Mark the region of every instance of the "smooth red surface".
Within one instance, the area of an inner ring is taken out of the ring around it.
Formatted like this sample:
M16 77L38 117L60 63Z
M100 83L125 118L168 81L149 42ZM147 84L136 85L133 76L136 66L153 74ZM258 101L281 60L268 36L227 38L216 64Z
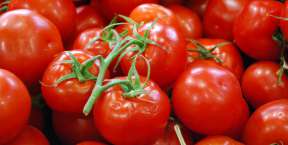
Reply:
M229 137L225 136L211 136L207 137L201 140L197 143L194 145L244 145L244 144L237 141Z

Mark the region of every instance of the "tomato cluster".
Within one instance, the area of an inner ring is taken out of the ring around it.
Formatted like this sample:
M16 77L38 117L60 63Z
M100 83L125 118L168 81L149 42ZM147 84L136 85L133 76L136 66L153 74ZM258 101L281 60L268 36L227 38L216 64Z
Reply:
M288 1L278 0L114 0L0 0L0 145L194 145L288 145L288 46Z

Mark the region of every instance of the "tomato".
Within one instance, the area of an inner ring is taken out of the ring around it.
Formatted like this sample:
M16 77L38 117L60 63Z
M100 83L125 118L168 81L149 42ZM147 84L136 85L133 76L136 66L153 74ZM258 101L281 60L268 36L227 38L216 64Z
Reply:
M81 113L88 98L92 92L93 87L94 89L95 80L90 80L81 82L79 79L74 78L65 80L58 84L56 84L57 80L64 76L72 73L72 65L63 63L64 60L72 60L67 52L63 52L56 57L50 64L47 68L44 74L42 81L42 93L45 100L48 105L51 109L55 111L75 113ZM92 58L93 56L83 51L70 51L80 63L82 63ZM99 61L96 61L88 71L95 76L97 76L99 69L98 70L99 65ZM108 78L108 73L107 76Z
M204 16L204 28L205 34L207 37L214 38L220 38L233 41L233 28L235 19L239 16L244 7L250 0L232 0L234 1L228 0L210 0L207 5L207 7Z
M169 6L171 4L182 4L182 0L160 0L160 2L162 5Z
M148 39L149 39L157 43L159 46L148 44L143 54L142 55L149 61L151 68L151 79L163 88L167 87L172 84L183 71L184 71L186 63L186 43L185 38L181 35L181 31L178 30L176 26L172 25L168 25L162 22L163 21L159 21L155 23L152 29L149 30L149 34ZM124 73L127 74L130 68L131 64L131 57L136 54L132 52L124 56L121 62L121 67ZM136 65L138 71L140 75L146 76L147 72L147 63L143 57L138 57ZM143 35L144 32L150 27L153 22L143 24L143 27L139 28L139 33Z
M197 12L200 17L203 18L204 14L205 10L206 12L207 5L209 0L187 0L185 1L188 6L194 11Z
M219 64L230 70L231 72L235 74L236 77L240 80L241 77L244 70L243 60L238 49L232 44L234 43L221 39L198 39L197 42L198 43L208 50L210 50L216 47L216 48L211 54L223 61L218 63ZM194 42L190 42L187 46L188 52L188 60L187 60L189 64L193 63L195 60L202 59L207 59L205 58L201 58L201 53L199 52L194 52L190 50L198 50L202 49L198 47L202 47L200 46L195 45ZM209 55L209 54L210 53L206 54Z
M282 100L277 100L266 104L257 109L252 115L247 124L244 132L243 139L246 145L270 145L275 144L284 145L288 143L288 131L287 127L288 123L288 102L287 98Z
M198 62L194 62L179 78L176 83L173 91L172 100L176 116L183 122L183 124L195 132L207 135L219 135L219 134L232 136L236 136L240 134L249 116L249 109L242 95L240 84L235 76L231 72L211 61L198 60Z
M35 128L31 126L27 126L13 141L5 145L49 145L49 143L47 139L42 133L42 132Z
M22 9L28 9L33 10L39 13L47 18L56 25L61 34L62 38L66 44L68 40L69 41L73 35L75 30L75 26L76 20L75 22L76 13L76 9L72 1L70 0L11 0L11 1L8 6L9 6L9 10ZM24 29L25 28L20 27ZM30 38L32 37L27 37Z
M241 13L237 19L236 17L234 28L234 37L237 44L243 52L249 56L259 60L274 60L278 59L280 52L279 44L274 39L273 41L273 36L277 30L279 24L279 20L269 15L279 16L284 5L280 2L272 0L258 1L260 0L254 0L247 4Z
M84 115L80 114L72 114L56 112L53 112L52 117L54 131L64 145L74 145L82 141L89 140L102 140L98 132L94 126L93 121L93 117L91 116L85 117Z
M82 32L87 29L91 28L95 28L95 27L99 28L103 28L106 24L106 20L102 17L100 13L95 10L92 6L86 5L87 6L82 6L77 8L77 12L76 23L77 33L75 34L78 34Z
M25 126L28 120L31 107L31 100L28 91L24 85L20 80L20 79L10 72L6 70L0 69L0 123L1 121L0 128L0 144L4 144L8 142L14 138Z
M225 136L211 136L207 137L203 139L197 143L195 144L198 145L225 145L223 144L228 145L244 145L244 144L237 141L229 137Z
M64 50L63 48L60 35L56 27L50 22L45 18L38 14L29 10L17 10L8 12L0 16L0 42L1 46L0 53L0 67L11 71L15 74L30 87L39 83L39 81L45 69L49 63L53 58L54 55Z
M277 73L280 68L281 67L277 64L273 62L265 61L260 61L248 67L243 76L242 81L242 86L243 92L247 99L250 104L255 108L257 108L266 103L279 99L288 99L288 79L286 75L284 74L282 78L282 83L278 83L278 77Z
M33 106L30 114L29 120L29 124L37 128L38 129L43 131L45 126L45 117L43 111L40 109L42 108L36 107Z
M280 24L281 30L284 36L285 40L288 40L288 21L286 20L280 20ZM282 15L281 16L285 18L288 17L288 1L286 1L284 6L284 10L282 11Z
M84 142L79 143L76 145L105 145L103 144L98 142L92 141L86 141Z
M93 113L94 117L94 122L99 131L104 138L108 141L113 144L122 145L144 145L151 144L157 140L160 136L164 130L168 122L170 111L169 97L157 86L157 84L149 80L144 88L144 93L134 98L127 98L123 96L124 90L118 85L111 88L102 93L102 95L95 104ZM141 78L141 84L143 85L145 79ZM114 78L117 79L126 79L124 78Z
M177 16L177 20L180 22L181 28L183 33L187 39L200 38L202 35L202 23L198 15L194 12L188 8L185 7L180 5L170 5L168 8L172 10L175 14Z

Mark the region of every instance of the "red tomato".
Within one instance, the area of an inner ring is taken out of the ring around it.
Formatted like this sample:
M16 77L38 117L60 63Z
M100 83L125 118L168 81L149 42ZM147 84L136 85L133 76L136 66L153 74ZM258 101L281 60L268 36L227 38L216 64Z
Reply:
M15 75L8 71L1 69L0 70L0 123L1 121L0 128L0 145L4 144L8 142L12 139L24 128L29 117L29 115L31 107L31 100L28 92L26 88L22 82Z
M82 141L89 140L102 140L98 132L94 126L93 122L93 118L92 116L86 117L84 115L80 114L70 114L57 112L53 112L52 117L54 131L64 145L74 145Z
M196 13L189 9L183 6L179 5L170 5L168 8L172 10L175 14L177 17L177 19L180 23L181 28L183 33L187 39L200 38L202 35L202 23L199 17Z
M97 101L94 106L94 121L96 126L103 137L108 141L113 144L122 145L144 145L151 144L157 140L160 136L164 130L168 122L170 111L170 105L168 96L158 87L156 83L149 81L144 89L145 93L135 97L136 98L126 98L123 96L124 90L118 85L111 88L107 90L102 95ZM143 77L141 80L143 86L144 81Z
M262 61L264 62L258 62L250 66L249 67L245 72L242 79L242 90L248 101L254 108L257 108L264 104L274 100L281 99L288 99L288 79L286 75L283 75L282 79L282 83L278 83L278 77L277 73L280 68L280 67L277 63L266 61L268 62Z
M76 9L72 1L70 0L12 0L9 4L9 10L20 9L28 9L33 10L39 13L47 18L56 25L58 29L61 33L62 39L66 42L70 40L74 33L75 29L75 25L76 21L75 22L76 14ZM26 30L25 28L21 27L22 29ZM27 37L30 38L32 37Z
M161 5L163 5L167 6L171 4L182 4L182 0L160 0Z
M99 28L103 28L106 24L106 20L100 15L100 13L95 10L92 6L86 5L87 6L82 6L77 8L77 12L76 23L77 33L75 34L78 34L82 32L87 29L91 28L95 28L95 27Z
M280 23L281 30L284 35L286 41L287 39L288 41L288 21L286 20L281 20ZM282 15L281 16L285 18L287 18L288 16L288 1L285 2L284 10L282 11Z
M203 139L197 143L195 144L198 145L244 145L244 144L237 141L229 137L225 136L210 136L208 137Z
M186 0L186 4L190 7L191 7L192 10L198 13L198 15L202 18L203 18L205 10L206 10L207 6L209 0Z
M35 128L31 126L27 126L13 141L4 145L49 145L49 143L47 139L42 133L42 132Z
M283 7L283 3L273 0L264 0L266 1L253 0L245 7L239 16L235 21L234 30L234 37L237 44L244 53L253 58L261 60L274 60L278 59L280 52L279 44L274 40L272 36L276 32L279 25L279 20L269 15L279 16L281 11Z
M210 50L216 47L216 48L211 54L219 58L222 62L218 63L228 69L233 73L234 73L236 77L240 80L240 79L242 76L243 70L244 72L243 60L238 50L233 44L233 43L220 39L198 39L197 42L201 45L208 50ZM199 52L194 52L190 50L188 50L188 63L190 64L194 62L194 60L204 59L202 58L201 57L201 53ZM190 42L189 44L188 42L187 49L189 49L195 50L199 49L194 43Z
M42 93L45 100L48 105L51 109L55 111L75 113L81 113L88 98L92 92L93 87L94 89L95 80L92 80L81 82L78 79L74 78L66 80L55 86L57 80L64 76L72 73L72 64L67 64L61 63L65 60L71 60L71 59L67 52L63 52L56 57L50 64L47 68L44 74L42 81ZM87 60L92 58L93 56L83 51L70 51L76 58L80 64ZM99 69L98 70L99 65L99 61L96 61L89 70L90 73L97 76Z
M0 53L0 67L11 71L14 73L30 87L32 85L38 84L45 69L49 63L53 58L54 55L64 50L63 48L60 35L56 27L49 21L45 18L38 14L29 10L17 10L8 12L0 16L0 42L1 46Z
M29 124L37 128L38 129L43 131L45 126L45 122L43 110L42 112L41 108L37 107L32 107L32 108L29 119Z
M174 25L169 25L162 23L163 22L158 20L150 31L148 38L156 43L160 46L149 44L142 55L150 62L151 70L151 79L164 88L172 84L183 71L184 71L186 63L186 43L185 38L181 35L181 31ZM131 64L131 57L136 53L131 52L124 57L121 62L121 67L124 73L127 74L130 68ZM140 75L146 76L147 72L147 64L142 56L137 59L136 67ZM139 28L139 33L142 34L151 26L152 22L143 25L143 27Z
M247 124L244 133L244 141L246 145L270 145L274 144L283 145L288 144L288 127L287 129L288 123L288 102L287 98L282 100L277 100L266 104L257 109L252 115Z
M98 142L92 141L86 141L84 142L79 143L76 145L105 145L103 144Z
M242 95L240 84L235 76L231 72L211 61L198 60L198 62L194 62L179 78L176 83L173 91L172 100L176 116L189 128L193 131L207 135L216 135L220 134L232 136L236 136L240 134L249 116L249 109Z
M205 12L204 19L204 28L205 34L207 37L214 38L220 38L233 41L233 28L235 19L239 16L244 7L250 0L210 0L207 5L207 8Z

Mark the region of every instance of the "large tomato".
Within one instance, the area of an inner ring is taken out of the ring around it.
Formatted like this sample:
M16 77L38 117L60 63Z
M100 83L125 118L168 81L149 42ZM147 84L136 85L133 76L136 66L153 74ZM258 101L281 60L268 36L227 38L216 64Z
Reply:
M95 124L101 134L108 141L113 144L120 145L145 145L154 143L157 139L163 132L168 122L170 111L170 105L168 96L158 87L156 83L149 81L144 88L144 93L139 95L134 98L127 98L123 96L124 91L121 86L117 85L105 91L102 95L97 101L94 106L94 112L93 112ZM145 80L143 77L141 80L141 84L142 86ZM127 79L125 78L115 78L118 79Z
M82 141L91 140L102 140L102 139L99 134L95 127L94 128L93 117L91 116L85 117L84 115L80 114L72 114L57 112L53 112L52 117L53 127L56 134L60 140L63 145L74 145Z
M254 108L257 108L264 104L274 100L281 99L288 99L288 79L286 75L284 74L282 78L282 82L278 82L278 77L277 73L280 68L280 67L277 63L266 61L262 61L264 62L258 62L248 67L243 76L242 81L242 90L248 101Z
M210 136L208 137L207 137L196 143L196 145L244 145L244 144L237 141L229 137L225 136Z
M50 64L47 68L44 74L42 81L42 93L45 100L48 105L51 109L55 111L75 113L81 113L88 98L92 92L95 82L95 80L90 80L82 82L77 78L70 78L65 80L58 84L56 84L59 79L67 75L72 73L72 67L74 68L72 64L63 63L64 60L72 60L67 52L63 52L56 57ZM78 51L74 50L75 51L69 51L73 54L80 64L92 58L93 56L86 52L82 51ZM97 76L99 69L99 61L96 61L91 67L88 71L95 76Z
M0 69L0 123L1 121L0 128L0 145L4 144L8 142L15 137L24 128L29 117L29 115L31 107L31 100L28 92L26 88L19 78L18 78L13 74L12 73L2 69Z
M17 137L13 139L13 141L4 145L49 145L48 139L47 139L41 131L31 126L27 126Z
M0 16L0 42L1 46L0 51L0 67L11 71L14 73L30 87L32 85L38 84L45 69L49 63L53 58L54 55L64 50L62 44L61 37L56 27L52 23L42 16L36 13L29 10L16 10L8 12Z
M105 144L94 141L85 141L77 144L78 145L103 145Z
M75 22L76 14L76 9L72 1L73 0L11 0L11 1L8 6L9 6L9 10L20 9L28 9L33 10L39 13L47 18L56 25L61 34L62 38L65 42L67 42L72 38L75 31L75 26L76 20Z
M287 129L288 123L288 102L287 98L282 100L277 100L266 104L257 109L252 115L247 124L244 133L244 139L243 139L246 145L271 145L275 144L282 145L288 144L288 127Z
M223 135L236 136L240 134L249 116L249 109L242 95L240 84L235 76L231 72L211 61L198 60L198 62L194 62L179 78L175 84L172 97L175 114L187 127L196 132L207 135L217 135L221 134Z
M205 34L207 37L216 38L220 38L228 40L233 40L233 28L235 19L236 19L243 9L244 7L250 0L210 0L207 5L207 8L205 12L204 19L204 28Z
M218 65L219 64L230 70L239 79L239 81L242 76L243 70L244 72L243 60L238 49L232 44L234 43L221 39L198 39L197 41L193 42L189 42L187 45L188 54L188 58L187 60L189 64L193 63L195 60L204 59L203 56L207 55L208 59L213 59L211 60L218 61L215 59L219 59L223 62L218 62ZM209 55L213 55L218 58L209 58ZM208 51L202 54L201 51L203 52L203 49ZM212 49L214 49L215 50L211 52L207 52ZM200 46L197 45L199 44Z
M283 7L283 3L273 0L254 0L249 3L246 6L238 17L235 21L234 26L234 38L237 44L243 52L249 56L259 60L275 60L279 58L280 50L279 43L273 39L273 35L277 32L279 25L280 20L270 15L279 16Z

